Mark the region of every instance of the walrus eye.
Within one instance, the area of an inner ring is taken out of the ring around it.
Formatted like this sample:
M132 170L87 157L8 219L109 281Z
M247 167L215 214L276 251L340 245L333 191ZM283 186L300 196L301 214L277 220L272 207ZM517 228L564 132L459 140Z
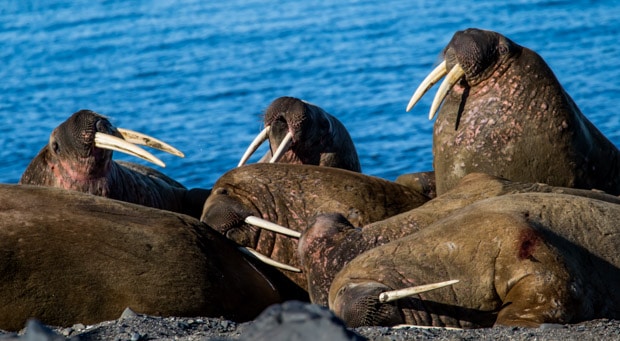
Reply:
M52 151L56 154L58 154L60 150L59 144L55 141L52 141L51 144Z
M508 53L510 49L509 48L508 46L504 44L500 44L498 48L498 51L500 55L504 55Z
M228 192L226 188L219 188L215 190L215 194L222 195L228 195Z

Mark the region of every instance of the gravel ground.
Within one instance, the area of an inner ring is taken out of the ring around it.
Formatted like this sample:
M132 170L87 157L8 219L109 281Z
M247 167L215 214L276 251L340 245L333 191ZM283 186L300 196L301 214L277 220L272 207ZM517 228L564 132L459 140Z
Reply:
M265 340L273 341L286 340L306 340L310 341L325 340L459 340L607 340L620 339L620 321L616 320L600 319L572 325L547 324L537 328L500 327L481 329L458 330L442 328L424 328L409 326L392 328L382 327L366 327L351 329L345 328L341 321L325 308L300 302L287 302L267 308L254 322L237 323L221 318L191 317L157 317L136 314L127 309L119 319L86 326L78 324L68 328L48 327L36 321L29 321L24 329L18 333L0 332L0 340L130 340L134 341L149 340Z

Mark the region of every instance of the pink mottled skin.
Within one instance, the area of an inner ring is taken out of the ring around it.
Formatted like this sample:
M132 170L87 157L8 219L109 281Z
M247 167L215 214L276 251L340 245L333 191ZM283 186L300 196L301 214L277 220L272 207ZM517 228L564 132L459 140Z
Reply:
M99 132L119 137L121 136L106 118L92 111L82 110L75 113L53 131L48 142L31 162L20 179L21 184L48 186L83 192L151 207L183 213L199 217L203 203L208 195L209 190L195 189L189 190L179 183L158 171L142 165L126 162L114 162L112 151L95 147L95 133Z
M243 222L247 216L256 216L300 232L305 231L312 216L321 213L336 212L342 214L355 226L362 226L417 207L428 201L428 197L405 186L382 179L343 169L311 165L255 163L243 166L232 170L221 176L213 186L212 193L205 204L201 220L239 244L244 246L251 247L277 261L298 267L300 263L297 253L298 243L296 239L253 227ZM300 287L307 289L306 273L294 273L286 271L285 275L295 281Z
M457 32L443 52L449 69L458 62L466 72L464 78L451 89L438 113L434 127L433 148L437 193L441 194L456 185L460 178L471 172L483 172L516 181L546 183L550 185L602 190L615 195L620 194L620 177L618 173L618 149L591 124L564 90L551 70L540 56L531 50L516 44L498 33L473 29Z

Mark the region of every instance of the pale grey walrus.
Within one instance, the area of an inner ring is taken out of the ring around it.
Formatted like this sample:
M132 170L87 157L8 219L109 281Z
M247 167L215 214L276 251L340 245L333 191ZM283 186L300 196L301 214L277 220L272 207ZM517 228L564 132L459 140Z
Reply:
M437 94L431 110L431 118L442 101L434 126L433 137L434 165L438 195L457 185L459 178L471 172L482 172L520 182L542 182L555 186L597 189L616 195L620 194L620 174L618 150L583 114L561 85L545 61L535 52L519 45L499 33L475 29L456 32L444 50L444 61L422 83L407 106L409 110L427 90L444 75L448 73Z
M163 167L163 162L135 144L142 144L168 152L178 156L184 156L180 151L152 137L124 129L114 127L107 118L89 110L79 110L53 130L48 143L29 164L19 182L23 184L50 186L79 191L152 207L188 214L198 218L210 190L196 188L189 190L176 181L156 170L142 165L126 162L117 162L112 159L112 150L124 152L151 161Z
M280 97L273 101L266 110L264 116L264 128L250 145L238 165L242 166L264 141L269 140L269 151L263 156L259 162L275 162L319 165L347 169L352 171L361 172L361 168L357 152L349 133L343 124L336 118L317 106L297 98L291 97Z
M201 220L240 245L253 248L279 262L287 264L296 269L299 265L296 237L307 228L310 218L318 213L335 212L343 214L354 226L362 226L417 207L428 201L429 198L402 185L379 178L338 168L309 165L274 163L256 163L230 170L218 179L212 189L212 193L206 202ZM294 232L284 235L260 229L248 222L248 218L257 218L286 227ZM286 274L303 288L307 287L305 274L287 271Z
M620 205L589 198L557 193L524 193L495 197L479 201L453 213L416 233L370 250L356 257L339 272L332 284L329 295L329 307L350 326L408 324L459 327L490 327L494 325L537 326L543 323L572 323L599 318L620 319L620 236L618 226L620 219ZM451 286L389 302L386 298L398 289L446 280L459 280Z
M282 275L273 269L244 256L235 244L190 216L77 192L50 187L1 184L0 189L0 319L0 330L20 330L28 318L35 318L49 325L68 326L77 323L91 324L118 318L127 306L139 313L164 316L223 316L231 320L244 321L255 318L267 306L289 299L304 299L293 290L289 291Z

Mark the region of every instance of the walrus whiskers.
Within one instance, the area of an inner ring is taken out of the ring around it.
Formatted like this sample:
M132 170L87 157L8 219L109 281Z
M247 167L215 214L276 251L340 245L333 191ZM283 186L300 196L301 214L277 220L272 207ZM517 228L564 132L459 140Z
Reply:
M258 217L254 216L248 216L245 220L246 223L257 227L265 229L292 237L296 238L300 238L301 233L285 227L268 221Z
M143 145L166 152L173 155L184 158L186 156L180 151L172 146L158 139L148 135L127 129L121 128L116 128L126 141L131 143Z
M278 148L270 160L269 163L274 163L281 159L285 152L289 150L292 144L292 140L293 136L291 132L289 130L281 142Z
M384 292L379 295L379 300L381 303L385 303L419 294L425 292L431 291L437 289L457 283L460 280L451 280L447 281L417 286L407 288Z
M255 138L250 145L246 150L243 155L237 167L244 165L251 156L258 148L262 143L267 140L272 126L266 126Z
M296 268L292 266L282 263L276 261L266 256L251 248L247 247L237 247L240 251L246 254L256 258L266 264L282 269L294 272L301 272L301 269Z
M444 61L429 74L422 82L416 90L411 98L407 107L408 112L434 84L445 75L447 75L441 84L433 100L429 114L429 121L433 118L450 89L466 74L463 69L459 64L455 64L453 68L446 74L446 62Z
M161 160L142 148L134 144L117 137L96 131L95 136L95 146L99 148L117 151L141 158L148 161L158 165L161 167L165 167L165 164Z

